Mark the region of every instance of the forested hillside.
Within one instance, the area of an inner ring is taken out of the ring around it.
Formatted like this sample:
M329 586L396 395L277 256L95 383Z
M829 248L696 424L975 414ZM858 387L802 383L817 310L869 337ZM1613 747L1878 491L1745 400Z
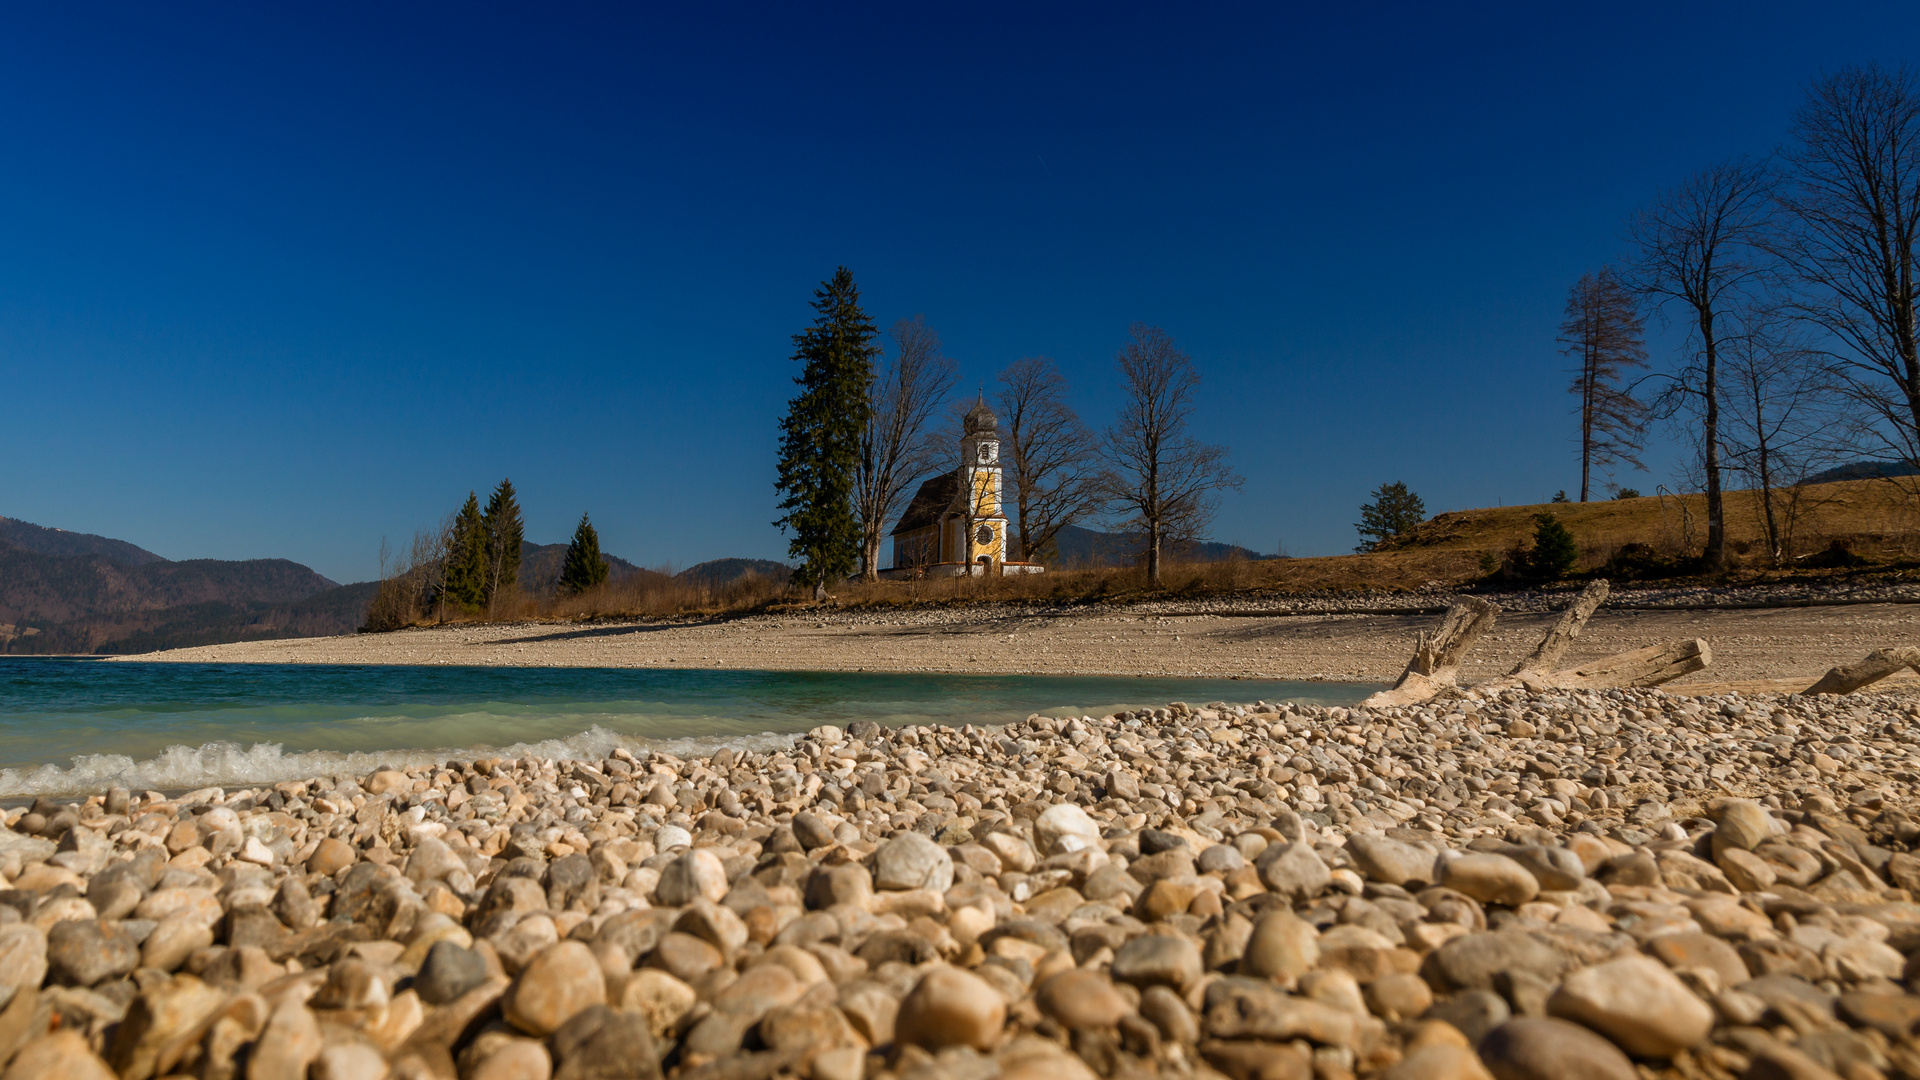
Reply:
M130 652L260 637L283 637L352 632L363 619L372 584L341 586L303 565L283 559L171 561L125 541L0 519L0 653Z

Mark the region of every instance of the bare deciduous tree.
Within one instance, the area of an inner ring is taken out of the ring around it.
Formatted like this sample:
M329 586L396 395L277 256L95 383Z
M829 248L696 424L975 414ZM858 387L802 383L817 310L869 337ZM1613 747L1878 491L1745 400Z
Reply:
M880 549L887 524L899 515L915 481L934 469L940 448L928 438L927 426L950 393L956 378L955 362L943 354L938 334L918 316L898 321L891 330L893 350L879 367L869 388L870 418L861 440L860 459L855 478L855 504L862 531L862 579L877 582Z
M436 530L417 530L407 553L395 560L384 537L380 549L380 579L367 616L367 628L377 631L397 629L427 618L446 622L445 583L449 544L454 531L454 519L450 514Z
M1216 508L1217 495L1244 482L1228 467L1226 447L1199 443L1186 432L1199 378L1191 360L1162 329L1136 323L1129 329L1133 339L1115 357L1125 403L1102 443L1102 452L1109 466L1102 478L1102 490L1114 511L1125 516L1125 526L1144 532L1148 584L1157 588L1163 584L1161 551L1164 543L1202 538Z
M1819 455L1832 426L1827 420L1829 385L1816 355L1795 335L1791 324L1775 309L1756 306L1741 313L1742 332L1725 340L1722 383L1726 406L1720 431L1728 467L1746 475L1758 504L1770 558L1776 566L1788 559L1795 525L1805 500L1799 484Z
M1807 292L1797 311L1836 342L1831 367L1841 390L1876 421L1866 430L1872 440L1908 463L1920 462L1920 336L1916 326L1916 242L1920 240L1920 73L1906 66L1893 69L1850 66L1815 83L1794 119L1794 142L1784 155L1789 166L1780 197L1786 224L1775 247Z
M1665 416L1684 411L1697 418L1707 507L1704 565L1713 573L1726 567L1726 538L1720 455L1720 364L1723 339L1733 336L1735 311L1758 284L1764 262L1759 256L1766 241L1771 203L1770 179L1764 164L1746 159L1733 159L1702 170L1637 214L1628 232L1638 254L1631 276L1634 286L1661 306L1678 302L1690 320L1688 340L1696 351L1682 373L1673 379L1659 406Z
M1591 469L1624 463L1643 470L1638 455L1642 448L1647 407L1619 384L1630 369L1645 366L1644 330L1632 292L1608 266L1596 274L1585 274L1571 290L1559 339L1563 354L1573 357L1577 364L1570 390L1580 401L1577 411L1581 424L1581 477L1579 502L1589 502Z
M1055 562L1057 535L1063 528L1096 512L1100 498L1095 437L1065 400L1067 383L1052 360L1044 356L1020 359L999 373L998 405L1008 426L1008 473L1018 520L1017 530L1020 558L1031 561Z

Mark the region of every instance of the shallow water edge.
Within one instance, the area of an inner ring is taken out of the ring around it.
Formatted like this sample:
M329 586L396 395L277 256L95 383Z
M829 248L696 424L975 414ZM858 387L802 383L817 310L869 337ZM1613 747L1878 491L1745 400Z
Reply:
M0 798L94 792L110 786L158 790L257 784L481 757L603 758L617 748L697 756L728 746L751 751L782 746L817 725L869 720L891 728L911 725L998 726L1037 714L1100 716L1177 701L1352 703L1378 687L1374 684L1136 677L975 675L662 669L526 668L370 665L115 663L37 658L0 661Z

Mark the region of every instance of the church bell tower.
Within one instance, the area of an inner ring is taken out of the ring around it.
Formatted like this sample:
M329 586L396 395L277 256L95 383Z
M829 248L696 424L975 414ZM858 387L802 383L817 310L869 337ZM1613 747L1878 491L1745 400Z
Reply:
M969 572L995 573L1007 558L1008 521L1002 509L1002 473L999 454L1000 444L996 417L982 396L964 418L961 445L960 486L961 497L965 500L964 515L958 525L964 531L956 547L969 565Z

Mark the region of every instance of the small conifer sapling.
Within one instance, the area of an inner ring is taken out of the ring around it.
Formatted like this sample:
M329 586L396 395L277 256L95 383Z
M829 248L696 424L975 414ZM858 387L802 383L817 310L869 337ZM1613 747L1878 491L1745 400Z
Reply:
M598 586L608 578L609 564L601 554L597 532L584 512L565 555L559 581L560 590L564 593L577 595Z
M1557 580L1573 568L1578 556L1578 547L1572 532L1553 513L1543 512L1534 516L1535 528L1533 546L1526 559L1529 576L1542 581Z

